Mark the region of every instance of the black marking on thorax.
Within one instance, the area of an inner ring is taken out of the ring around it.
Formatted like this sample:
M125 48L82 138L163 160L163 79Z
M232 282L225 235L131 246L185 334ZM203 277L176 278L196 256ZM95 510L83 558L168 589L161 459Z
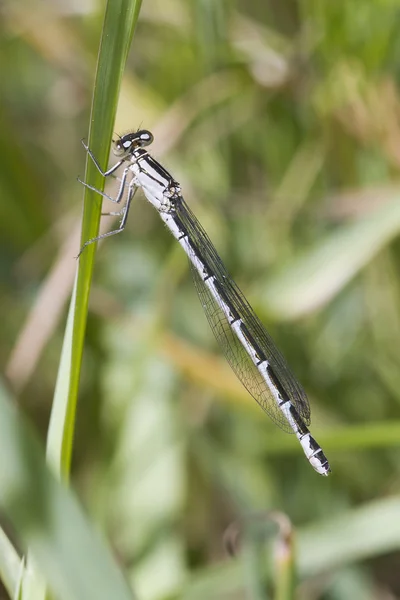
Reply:
M157 179L146 167L146 162L159 176L167 181L166 189L177 184L171 174L156 160L143 148L138 148L133 151L132 155L135 159L141 170L146 173L148 177L159 183Z

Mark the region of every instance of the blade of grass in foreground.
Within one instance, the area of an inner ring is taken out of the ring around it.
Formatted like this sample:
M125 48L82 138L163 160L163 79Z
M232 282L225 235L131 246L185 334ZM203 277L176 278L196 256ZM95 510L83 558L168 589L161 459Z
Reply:
M77 278L74 288L68 325L63 348L63 360L61 361L48 436L47 455L55 470L63 479L68 480L70 468L77 399L85 333L90 286L93 268L95 244L87 248L80 258ZM91 113L89 138L88 143L104 169L106 167L122 76L141 4L141 0L109 0L107 4L100 47ZM82 231L82 242L98 235L101 207L101 200L98 195L85 188L85 200ZM103 179L89 159L86 168L85 180L97 188L103 189Z
M353 222L342 225L300 256L293 259L292 263L269 280L263 295L264 305L267 311L278 320L293 320L313 312L334 298L360 270L366 266L377 254L400 233L400 205L398 197L394 201L382 204L377 210Z
M132 600L132 594L127 583L108 550L92 530L79 504L73 494L54 478L46 466L44 453L31 428L18 414L15 404L8 396L4 388L0 386L0 490L0 510L9 519L24 549L29 547L41 573L58 599L66 600Z
M13 597L16 589L17 589L20 578L22 560L18 554L18 553L2 528L0 528L0 578L10 597Z

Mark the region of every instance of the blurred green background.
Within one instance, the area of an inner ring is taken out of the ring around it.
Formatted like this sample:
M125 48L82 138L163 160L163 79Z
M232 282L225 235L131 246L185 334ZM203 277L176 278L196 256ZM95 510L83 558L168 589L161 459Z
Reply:
M269 511L277 511L292 521L297 541L297 598L326 599L400 598L400 378L399 197L400 135L398 3L389 0L283 1L144 0L123 84L115 129L119 133L143 126L155 134L152 152L181 183L186 199L210 235L223 259L308 392L312 408L312 431L325 450L333 471L328 479L316 476L293 437L280 432L239 384L219 352L196 295L185 256L141 194L136 197L126 232L99 245L86 341L74 456L73 483L88 511L110 541L140 598L266 598L281 560L269 545L276 535L269 525ZM84 172L85 154L79 139L87 137L90 105L104 5L98 2L5 2L1 6L0 223L0 296L2 320L0 350L2 368L21 405L45 438L78 250L83 191L75 179ZM231 559L226 551L223 534L240 519L254 527L254 512L262 519ZM112 219L104 219L106 229L116 226Z

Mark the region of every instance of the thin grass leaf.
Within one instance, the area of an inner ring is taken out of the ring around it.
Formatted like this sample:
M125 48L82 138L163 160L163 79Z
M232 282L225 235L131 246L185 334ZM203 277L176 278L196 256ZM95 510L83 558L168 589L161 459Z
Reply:
M22 575L22 583L20 593L22 600L45 600L47 590L46 581L36 563L31 550L29 549L26 555L25 566Z
M49 428L47 443L47 457L55 472L60 478L68 479L70 469L75 422L76 409L90 286L93 268L95 247L90 246L80 260L71 301ZM89 143L102 165L106 165L122 76L139 12L141 2L133 0L111 0L107 5L101 40L92 106L89 137ZM85 204L82 229L82 242L98 235L101 206L100 198L85 187ZM94 186L103 189L103 180L91 161L87 160L86 181L90 181ZM44 588L41 593L33 594L35 598L43 598L46 592ZM25 597L32 598L32 594L28 593ZM36 571L32 564L32 572Z
M71 458L76 408L87 316L89 293L93 269L95 245L90 245L80 257L76 284L71 302L70 322L67 328L67 338L64 342L63 358L58 376L58 382L54 404L57 409L57 418L52 418L49 432L48 457L61 476L68 480ZM141 4L140 0L110 0L107 4L100 47L90 121L89 144L102 166L106 167L122 76ZM101 207L101 201L98 195L85 188L85 202L82 229L82 242L98 235ZM103 179L91 161L87 160L85 180L101 190L104 184Z
M277 513L277 521L280 526L278 534L274 546L274 571L275 593L274 600L293 600L295 597L295 570L296 566L295 561L296 559L294 537L292 526L288 519L285 515Z
M297 537L298 543L298 565L299 571L308 576L328 570L336 570L339 566L370 558L400 549L400 498L394 496L367 503L362 506L348 511L328 520L326 518L308 527L300 529Z
M2 528L0 528L0 578L10 597L13 597L21 579L21 558L14 546Z
M365 450L373 448L388 448L399 447L400 443L400 421L383 421L383 422L367 424L363 423L357 425L336 427L331 430L324 430L314 427L319 439L328 452L337 451L345 452L352 449ZM263 450L267 455L279 455L296 453L297 446L296 441L289 436L283 435L280 433L271 432L266 440Z
M68 412L70 405L67 400L66 390L68 390L70 368L72 355L73 321L76 308L76 299L77 277L76 275L73 289L64 338L56 385L49 425L47 439L46 452L48 464L52 467L55 474L61 478L63 471L63 457L68 455L68 445L73 436L73 432L75 415L69 415Z
M22 559L19 560L20 564L16 586L14 587L13 600L20 600L22 597L22 588L24 577L26 566L25 560L23 556Z
M289 320L298 318L317 309L328 302L387 244L400 232L400 204L398 198L393 202L385 204L377 211L332 233L268 282L263 298L267 310L279 320Z
M30 548L34 560L52 591L61 600L132 600L132 594L125 579L114 562L109 551L92 530L79 504L73 494L57 481L46 466L44 452L30 426L20 417L15 406L4 388L0 387L0 486L0 509L10 521L24 548Z

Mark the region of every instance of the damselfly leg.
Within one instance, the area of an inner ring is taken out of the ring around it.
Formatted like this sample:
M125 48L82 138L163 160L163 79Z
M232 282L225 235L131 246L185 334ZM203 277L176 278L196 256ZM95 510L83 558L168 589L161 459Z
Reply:
M78 178L79 182L86 187L114 203L120 204L125 194L126 188L128 189L127 199L120 211L103 213L104 216L122 216L120 224L117 229L99 235L86 241L81 248L77 256L78 259L87 246L105 238L121 233L125 228L128 217L130 206L133 198L137 190L137 185L134 177L128 182L127 178L131 171L130 167L126 167L123 171L117 196L114 198L107 194L103 191L85 182ZM111 176L122 166L125 160L121 160L115 165L106 171L102 170L97 160L85 142L82 139L82 144L98 170L104 178Z

